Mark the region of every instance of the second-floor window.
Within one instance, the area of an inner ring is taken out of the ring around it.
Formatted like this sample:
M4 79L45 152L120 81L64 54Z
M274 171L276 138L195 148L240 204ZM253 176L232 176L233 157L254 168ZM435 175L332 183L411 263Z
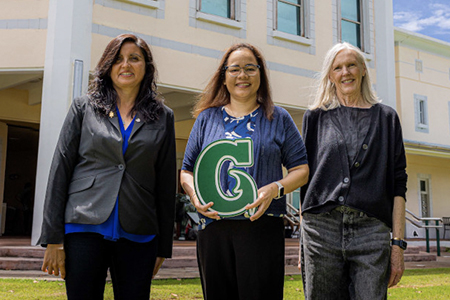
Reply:
M305 29L304 28L304 0L276 0L276 21L275 28L276 30L291 34L300 36L304 36Z
M415 123L416 131L421 132L428 133L429 131L428 109L427 104L427 97L425 96L415 94L414 96L415 114Z
M199 9L201 12L219 16L222 17L232 19L236 19L235 16L235 5L237 0L199 0Z
M362 25L361 0L341 0L340 5L340 24L341 42L347 42L363 50L362 40L362 36L363 30Z

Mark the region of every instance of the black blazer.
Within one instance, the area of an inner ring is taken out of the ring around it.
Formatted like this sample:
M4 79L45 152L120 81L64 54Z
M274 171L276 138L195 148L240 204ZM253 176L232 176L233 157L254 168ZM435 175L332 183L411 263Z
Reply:
M157 121L146 124L141 115L137 113L126 153L122 154L122 140L117 113L106 116L100 116L94 112L93 108L89 103L89 98L85 96L74 100L63 125L53 159L50 171L45 200L43 225L39 244L53 244L64 243L64 223L101 224L109 218L119 195L119 218L121 226L126 232L145 235L157 234L159 247L158 256L171 258L172 248L176 183L176 156L173 112L165 105Z

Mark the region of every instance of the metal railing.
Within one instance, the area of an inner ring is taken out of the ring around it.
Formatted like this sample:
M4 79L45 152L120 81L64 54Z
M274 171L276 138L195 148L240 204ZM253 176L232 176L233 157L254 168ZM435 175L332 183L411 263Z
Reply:
M287 208L287 212L285 216L284 214L284 218L294 227L293 233L300 230L300 223L299 214L299 210L294 207L293 205L288 202L286 202Z
M433 227L436 231L436 240L437 252L437 256L440 256L440 240L439 229L443 227L443 226L438 223L443 221L442 220L441 218L433 217L419 217L417 216L407 209L406 208L406 213L413 217L413 219L411 219L407 214L405 217L407 221L408 221L415 226L419 228L424 228L426 232L426 250L429 254L430 252L429 237L429 229L433 229ZM434 225L432 224L434 221Z

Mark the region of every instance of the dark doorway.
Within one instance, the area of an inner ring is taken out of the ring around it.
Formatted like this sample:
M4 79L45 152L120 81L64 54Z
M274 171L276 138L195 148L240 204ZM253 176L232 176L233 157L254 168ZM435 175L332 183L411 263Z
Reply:
M31 235L34 200L34 196L36 175L39 133L38 125L32 124L8 124L8 136L5 178L4 201L7 206L6 214L5 235L26 236Z

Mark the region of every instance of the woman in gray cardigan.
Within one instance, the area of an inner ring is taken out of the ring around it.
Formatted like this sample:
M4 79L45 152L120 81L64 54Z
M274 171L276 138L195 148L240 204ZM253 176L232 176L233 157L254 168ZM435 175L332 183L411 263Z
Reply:
M151 279L166 258L171 256L172 248L176 179L176 167L173 111L164 106L156 93L156 69L151 52L145 41L131 34L123 34L113 39L107 46L95 70L94 77L90 83L88 95L74 100L63 125L51 167L44 207L44 219L39 243L47 246L42 271L65 277L68 299L102 299L108 267L111 274L115 297L121 299L149 299Z
M406 244L403 240L405 223L406 161L400 122L395 110L378 102L371 86L370 77L362 51L347 43L340 43L331 48L325 58L315 102L305 114L303 121L303 132L310 170L309 183L301 189L302 209L302 228L299 267L302 271L306 299L386 299L387 288L396 285L400 280L404 271L403 254Z

